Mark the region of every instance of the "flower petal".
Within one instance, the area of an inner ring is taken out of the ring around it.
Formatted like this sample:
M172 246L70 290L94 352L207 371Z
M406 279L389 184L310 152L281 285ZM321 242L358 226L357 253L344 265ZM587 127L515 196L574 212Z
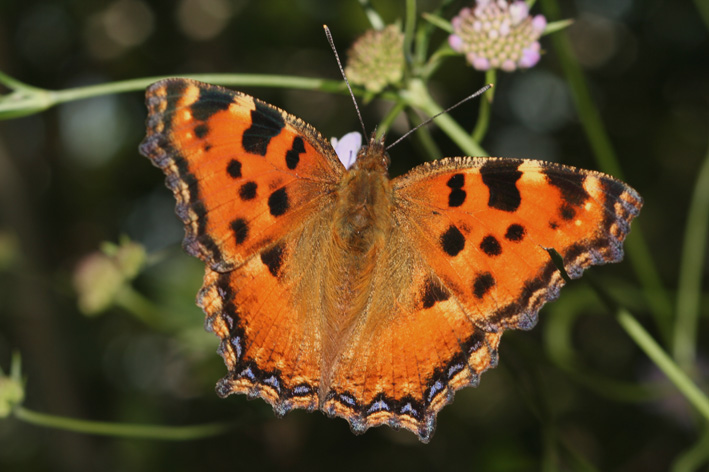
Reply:
M341 162L342 162L346 169L348 169L354 164L359 150L362 146L362 135L358 132L351 132L346 134L338 140L336 137L331 138L331 142Z

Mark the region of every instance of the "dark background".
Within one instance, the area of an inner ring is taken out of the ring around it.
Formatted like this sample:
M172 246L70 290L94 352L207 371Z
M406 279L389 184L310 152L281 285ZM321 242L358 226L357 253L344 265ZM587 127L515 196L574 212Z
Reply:
M343 420L297 411L277 420L264 402L237 397L218 400L212 386L226 371L215 351L218 339L202 330L202 314L193 301L201 282L202 263L181 252L182 228L173 212L174 202L159 171L136 151L144 132L143 93L135 92L69 103L32 116L0 122L0 366L7 372L11 351L20 350L27 379L25 407L33 410L85 419L167 425L188 425L220 420L237 422L232 433L214 438L183 442L101 438L36 427L13 419L0 420L0 470L140 470L354 469L578 470L583 462L599 470L667 470L680 455L695 445L705 424L599 303L583 279L563 289L560 301L543 308L537 329L503 336L500 367L485 374L479 388L459 391L453 404L443 409L431 444L421 445L411 433L379 428L354 437ZM320 25L329 24L341 54L369 25L357 1L292 0L66 1L0 2L0 70L28 84L52 90L150 76L189 73L262 73L339 79L339 74ZM578 0L563 3L564 16L577 20L568 32L628 182L645 198L645 206L633 230L642 231L670 297L675 295L688 203L708 143L709 55L707 28L694 3L686 1ZM598 169L549 37L540 40L546 52L538 66L524 73L499 74L490 130L482 146L492 155L543 159ZM142 321L118 306L91 318L80 313L71 279L79 262L106 241L117 241L123 234L145 245L152 256L158 255L132 284L165 315L157 325ZM327 137L359 128L350 98L317 92L253 87L243 89L314 124ZM483 85L483 75L452 58L432 81L432 92L441 105L449 105ZM592 270L599 282L615 287L633 306L634 314L654 336L659 336L628 262ZM401 172L424 159L413 138L392 149L393 173ZM699 333L698 378L707 381L707 295L705 282ZM403 18L405 2L374 2L387 23ZM389 106L376 100L363 108L365 123L372 129ZM461 153L433 124L430 129L443 156ZM452 114L465 128L473 126L477 103L456 109ZM559 358L557 347L567 341L575 361ZM409 127L403 120L390 132L393 139ZM444 16L449 19L465 4L455 1ZM421 1L419 11L432 10L438 2ZM434 45L446 38L443 33L434 36Z

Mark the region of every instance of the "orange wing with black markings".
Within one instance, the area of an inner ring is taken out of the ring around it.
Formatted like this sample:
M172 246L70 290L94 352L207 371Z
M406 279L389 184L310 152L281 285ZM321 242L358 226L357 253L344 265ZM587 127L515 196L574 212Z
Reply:
M391 181L391 231L372 277L371 302L361 313L363 319L336 363L324 409L327 413L348 418L356 432L382 424L413 430L425 442L432 436L437 412L451 400L456 390L477 383L482 372L496 365L498 344L504 329L529 329L536 323L538 311L544 303L557 297L564 280L547 251L553 249L561 255L566 273L577 279L588 266L619 261L623 257L622 244L633 218L638 214L643 201L633 189L608 175L540 161L488 158L447 158L417 167L405 175Z
M220 87L184 79L167 79L154 84L148 89L146 101L148 108L147 135L140 150L167 174L167 184L177 199L177 213L186 225L185 249L190 253L202 259L215 270L224 271L240 266L249 258L307 221L317 212L327 208L344 170L333 149L314 128L279 109L246 95Z
M570 278L578 278L588 266L620 261L623 256L622 243L643 201L631 187L605 174L541 161L492 158L447 158L423 165L393 182L397 197L397 207L411 228L409 235L419 253L480 327L495 331L505 328L530 329L536 322L537 313L542 304L557 297L564 280L547 251L553 249L562 256L564 267Z
M229 368L229 373L217 386L218 394L242 393L262 397L282 413L296 407L311 409L316 406L320 372L320 325L302 309L293 310L293 285L303 274L299 267L291 278L294 254L311 251L318 239L305 237L331 217L338 187L344 168L329 143L307 124L277 108L246 95L220 87L184 79L167 79L149 86L146 97L149 112L146 138L139 149L167 174L166 182L177 200L177 213L186 225L184 248L207 263L204 285L197 301L207 314L207 327L223 339L219 351Z

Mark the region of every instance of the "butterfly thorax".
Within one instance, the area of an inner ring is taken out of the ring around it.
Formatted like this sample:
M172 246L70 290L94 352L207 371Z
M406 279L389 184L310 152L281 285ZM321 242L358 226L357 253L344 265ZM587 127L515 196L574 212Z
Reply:
M386 175L390 163L390 159L385 149L383 137L378 139L373 134L368 145L361 148L358 152L357 157L352 169L368 170L381 172Z
M379 237L386 233L389 226L392 192L388 173L389 157L384 150L383 141L377 139L373 136L368 147L364 146L359 152L355 162L342 179L338 195L335 228L344 248L360 255L369 251Z

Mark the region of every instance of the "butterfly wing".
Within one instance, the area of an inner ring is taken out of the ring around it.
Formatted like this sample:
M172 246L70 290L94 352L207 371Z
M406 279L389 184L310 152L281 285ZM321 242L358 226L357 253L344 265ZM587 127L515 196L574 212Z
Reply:
M177 212L186 227L184 248L207 263L204 285L197 300L207 315L207 327L223 339L219 350L230 372L217 386L218 393L225 395L236 392L264 397L280 414L294 407L313 408L320 376L319 343L320 327L312 318L315 307L292 308L299 295L292 290L311 269L312 262L295 256L300 251L314 251L323 235L321 226L330 218L336 188L344 169L331 146L309 125L277 108L246 95L223 88L185 79L167 79L151 85L145 94L148 107L147 134L140 151L167 174L166 183L177 199Z
M373 278L371 300L363 321L337 365L324 408L327 413L347 418L356 432L382 424L409 429L426 442L432 435L437 412L450 401L456 389L477 384L480 374L497 363L497 346L504 328L531 329L543 304L556 297L564 281L546 249L554 249L560 254L569 277L576 278L590 265L618 261L622 256L622 245L631 221L639 212L642 201L633 189L607 175L544 162L488 158L449 158L425 164L392 181L393 198L391 232Z
M339 416L348 420L354 432L361 433L371 427L385 424L397 428L404 428L416 433L421 441L428 442L433 434L437 412L450 401L455 390L478 383L480 374L497 363L497 349L502 332L487 332L475 325L460 304L441 283L411 239L408 231L395 214L390 236L372 277L370 302L362 316L362 321L348 341L347 347L337 360L322 409L330 416Z
M319 210L332 194L344 170L332 148L315 129L286 112L247 95L220 87L185 79L166 79L150 86L145 96L148 109L147 136L141 146L140 151L167 174L166 183L177 199L177 212L187 228L184 246L189 253L203 260L213 269L223 272L240 266L248 259L293 229L307 223L310 215Z
M394 181L398 209L408 222L416 246L445 287L453 294L478 326L488 331L496 331L505 328L529 329L536 323L538 310L545 302L556 298L564 280L547 251L553 249L561 256L565 270L570 278L578 278L588 266L620 261L623 255L622 244L629 230L631 221L640 211L642 200L635 190L606 174L540 161L491 158L448 158L423 165Z

